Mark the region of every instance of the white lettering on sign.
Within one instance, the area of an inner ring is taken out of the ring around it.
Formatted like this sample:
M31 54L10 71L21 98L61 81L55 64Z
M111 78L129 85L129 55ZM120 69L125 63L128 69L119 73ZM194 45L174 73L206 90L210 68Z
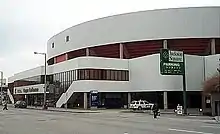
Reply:
M179 67L181 65L178 63L163 63L163 65L170 66L175 66Z
M31 94L44 93L44 84L36 84L38 85L24 86L18 87L14 87L15 94Z
M184 55L182 51L173 51L169 50L169 61L172 62L183 62L183 57Z

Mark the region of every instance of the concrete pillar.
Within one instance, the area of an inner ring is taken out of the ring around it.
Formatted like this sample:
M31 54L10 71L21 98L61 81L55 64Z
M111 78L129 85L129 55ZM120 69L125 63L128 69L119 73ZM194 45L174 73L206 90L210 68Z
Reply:
M67 110L68 107L67 102L68 104L67 96L68 98L67 94L68 96L67 92L66 90L65 97L66 102L64 106Z
M86 48L86 56L89 56L90 54L89 48Z
M85 91L84 96L84 109L87 109L88 107L88 102L87 93Z
M120 59L123 59L123 52L124 54L123 48L123 44L120 43L119 47L120 49Z
M131 93L128 93L128 106L130 104L132 100L131 99Z
M55 65L56 63L56 58L57 57L53 58L54 62Z
M68 54L66 52L65 56L65 60L68 60Z
M165 110L168 109L168 104L167 91L164 91L163 97L164 99L164 108Z
M163 48L166 49L168 48L168 45L167 40L163 40Z
M215 48L216 48L215 44L216 46L215 41L215 39L211 39L211 45L210 43L211 47L210 46L211 50L211 54L213 55L216 54Z

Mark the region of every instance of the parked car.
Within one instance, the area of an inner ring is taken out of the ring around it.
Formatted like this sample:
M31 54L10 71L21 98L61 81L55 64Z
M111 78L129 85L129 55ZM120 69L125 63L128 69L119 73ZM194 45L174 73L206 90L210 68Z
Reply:
M154 104L152 103L147 102L149 101L144 100L140 100L138 101L132 101L129 106L130 109L135 110L151 110Z
M24 101L17 101L14 105L15 108L27 108L27 103Z

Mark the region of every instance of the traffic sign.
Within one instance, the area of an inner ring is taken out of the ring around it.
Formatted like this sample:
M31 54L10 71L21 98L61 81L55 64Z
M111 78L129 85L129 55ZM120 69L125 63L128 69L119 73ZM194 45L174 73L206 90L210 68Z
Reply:
M163 75L183 75L184 73L184 53L181 51L174 51L166 49L161 49L160 56L160 73Z

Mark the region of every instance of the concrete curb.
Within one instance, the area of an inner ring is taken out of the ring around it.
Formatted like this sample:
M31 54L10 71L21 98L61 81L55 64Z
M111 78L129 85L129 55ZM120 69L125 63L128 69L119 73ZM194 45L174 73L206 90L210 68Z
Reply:
M60 112L74 113L101 113L98 111L88 111L90 110L86 111L76 111L78 110L73 111L64 109L51 109L49 108L46 110L38 108L34 108L28 107L25 109L38 110L43 111L47 111Z

